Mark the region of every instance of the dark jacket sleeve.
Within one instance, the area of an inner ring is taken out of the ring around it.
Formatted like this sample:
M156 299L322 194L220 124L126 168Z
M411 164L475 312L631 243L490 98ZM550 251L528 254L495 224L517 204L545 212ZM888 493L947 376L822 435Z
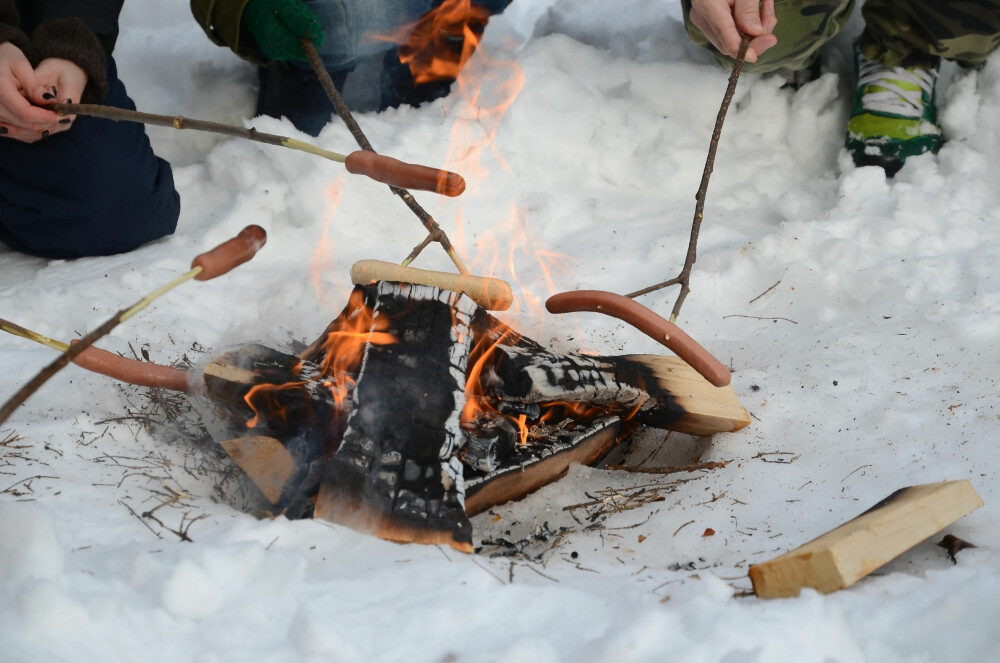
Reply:
M28 41L27 37L21 28L21 23L15 0L0 0L0 43L10 42L22 50L26 46Z
M34 67L46 58L61 58L71 60L88 74L88 84L80 101L88 103L102 102L107 93L107 63L118 37L118 20L123 0L26 0L15 4L21 11L21 23L31 34L30 40L22 49Z
M193 16L211 40L218 45L228 47L241 57L257 64L267 63L251 37L243 33L241 23L244 10L250 0L191 0L191 8Z

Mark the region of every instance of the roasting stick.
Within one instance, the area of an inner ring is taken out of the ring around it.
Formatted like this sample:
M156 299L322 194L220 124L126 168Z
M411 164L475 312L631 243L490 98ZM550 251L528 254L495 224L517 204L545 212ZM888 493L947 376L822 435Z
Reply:
M34 341L61 352L65 352L69 349L70 345L61 341L55 340L36 332L23 327L5 319L0 318L0 329L14 335Z
M186 370L125 357L91 346L72 358L73 363L89 371L140 386L162 388L189 393L203 393L203 388L197 381L191 379L191 373ZM34 341L63 353L67 352L77 341L67 343L50 338L4 319L0 318L0 330Z
M410 188L434 192L451 197L459 196L465 189L465 181L459 174L426 166L408 163L386 156L364 151L356 151L346 155L324 149L297 139L261 132L236 126L176 116L159 115L94 104L71 104L55 103L50 108L59 115L82 115L117 121L124 121L170 127L180 130L187 129L203 131L244 138L256 142L284 147L312 154L344 164L349 173L365 176L390 186Z
M71 361L75 359L118 325L144 309L156 299L185 282L192 279L203 281L225 274L253 257L266 241L266 232L260 226L249 225L236 236L211 250L196 257L192 262L192 269L147 295L129 308L121 310L95 329L77 341L62 349L63 354L42 370L6 402L0 410L0 424L4 423L19 406L48 380ZM45 337L15 325L17 329L27 332L26 337L37 341ZM50 339L46 339L60 346L67 344ZM5 331L17 332L6 328L10 325L6 322L3 326Z
M300 45L329 99L360 147L365 151L375 153L375 150L354 118L326 69L312 41L307 38L301 38ZM470 274L445 232L404 187L390 184L390 188L395 195L399 196L423 224L428 231L428 237L411 251L410 255L402 262L403 267L408 266L431 241L439 242L462 276Z

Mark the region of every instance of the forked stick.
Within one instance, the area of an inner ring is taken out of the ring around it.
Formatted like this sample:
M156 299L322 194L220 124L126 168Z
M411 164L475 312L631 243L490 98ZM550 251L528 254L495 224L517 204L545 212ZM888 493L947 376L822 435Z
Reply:
M744 62L751 38L749 35L744 35L733 67L722 103L718 113L699 189L696 194L696 205L685 263L679 275L667 281L630 293L626 296L632 298L674 285L680 285L681 289L670 316L670 322L676 322L682 305L690 290L690 276L697 257L697 246L703 215L706 194L711 174L714 168L715 158L725 117L734 95L737 82Z

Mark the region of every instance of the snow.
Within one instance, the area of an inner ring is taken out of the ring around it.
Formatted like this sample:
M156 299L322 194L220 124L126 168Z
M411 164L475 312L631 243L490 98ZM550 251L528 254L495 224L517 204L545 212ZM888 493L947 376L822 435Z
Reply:
M149 409L146 392L69 366L43 387L0 429L0 661L712 661L1000 661L1000 537L997 358L1000 242L1000 56L976 72L945 66L940 87L946 143L939 154L916 157L891 181L877 168L856 169L841 147L849 100L847 34L825 56L830 73L793 93L774 78L743 76L725 126L710 187L693 283L678 324L733 369L733 388L754 419L746 430L705 439L645 430L622 452L629 462L661 465L727 460L724 469L658 478L575 465L565 479L474 518L475 538L526 539L525 556L462 555L445 548L391 544L326 522L256 519L226 499L225 465L195 440L163 428L148 432L136 418ZM476 273L491 273L515 285L518 306L504 320L553 350L663 354L655 342L607 317L546 315L540 305L552 293L581 288L627 292L673 277L682 264L708 143L728 75L686 41L677 2L519 1L488 27L485 46L469 65L491 84L476 108L459 89L440 102L357 118L378 150L401 159L448 167L466 175L469 190L457 200L417 194ZM425 235L415 218L383 186L346 174L340 165L290 150L204 134L151 127L153 145L172 162L184 206L176 235L123 256L48 262L0 249L4 316L50 337L70 341L183 272L193 257L255 222L269 230L268 244L252 261L218 280L185 284L118 328L98 345L130 356L143 350L161 364L186 358L198 365L247 342L281 348L312 340L345 304L351 263L366 257L400 262ZM748 595L747 569L844 523L901 486L969 478L986 504L946 530L977 545L950 561L933 536L848 590L769 602ZM183 4L133 0L126 5L117 57L122 75L140 110L230 122L304 139L286 120L252 119L254 70L204 38ZM0 340L3 394L11 394L55 356L48 348L5 334ZM641 485L664 499L610 515L593 529L581 509L564 510L598 495L630 495ZM503 115L487 107L514 68L524 73L524 87ZM351 151L349 133L335 121L314 142L327 149ZM415 266L453 271L445 252L430 246ZM668 314L677 292L667 289L641 298L644 305ZM542 542L531 535L544 529L567 532Z

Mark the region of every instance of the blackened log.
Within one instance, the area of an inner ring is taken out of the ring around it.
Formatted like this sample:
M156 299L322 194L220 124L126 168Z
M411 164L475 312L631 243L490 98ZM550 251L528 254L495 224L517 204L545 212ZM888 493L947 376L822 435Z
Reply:
M527 403L545 403L562 402L594 406L605 413L630 418L634 415L639 422L664 429L685 414L685 410L678 405L673 395L644 364L622 357L606 357L570 354L558 354L542 349L502 345L495 347L497 358L493 365L495 379L490 382L491 395L500 400Z
M479 513L494 505L522 498L534 491L564 476L573 462L585 465L594 463L605 457L621 438L622 426L616 417L608 417L574 431L574 436L540 445L522 445L516 448L514 459L521 461L510 463L485 476L473 476L466 481L466 510L469 515Z
M464 483L457 453L463 441L458 419L464 404L466 364L472 340L470 323L477 306L469 297L427 286L412 286L382 282L365 288L366 302L373 312L373 325L396 338L395 344L366 344L345 433L338 452L327 459L316 505L315 516L369 532L390 540L448 544L460 550L471 552L471 525L464 511Z

